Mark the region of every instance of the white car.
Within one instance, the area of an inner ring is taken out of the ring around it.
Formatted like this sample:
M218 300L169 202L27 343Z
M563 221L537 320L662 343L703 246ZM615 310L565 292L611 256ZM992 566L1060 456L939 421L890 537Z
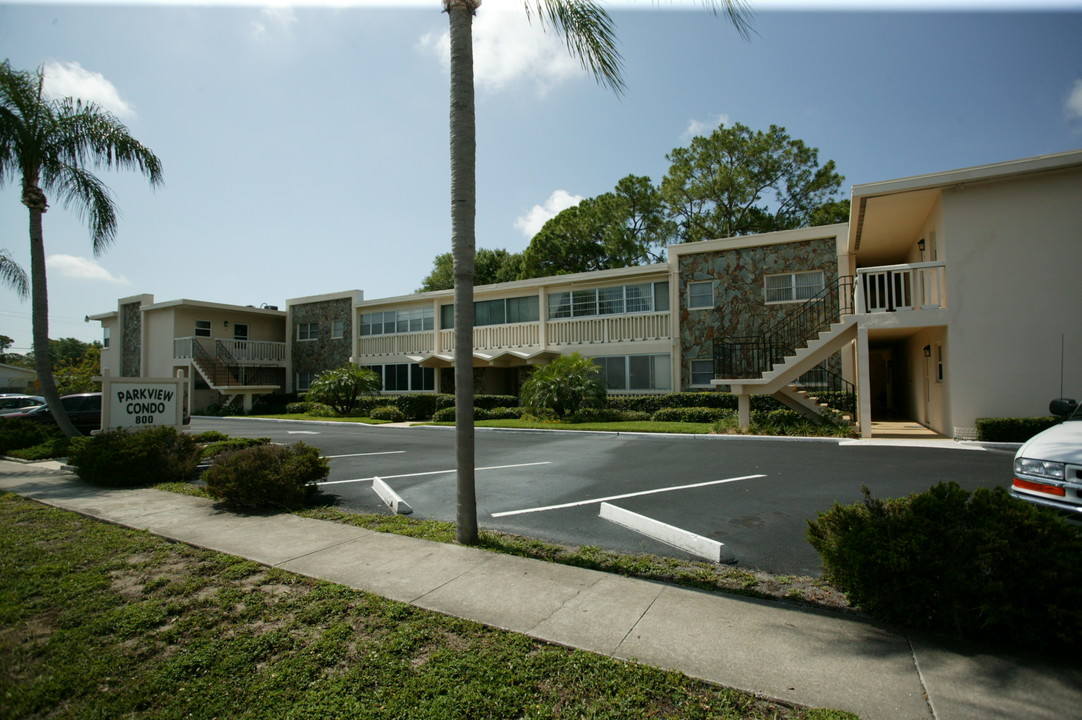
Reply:
M45 397L20 394L0 394L0 415L4 414L25 412L31 408L45 404Z
M1082 519L1082 407L1073 400L1062 399L1051 402L1050 409L1054 415L1067 415L1066 421L1040 432L1022 445L1016 453L1014 463L1014 477L1010 494L1017 498L1065 512Z

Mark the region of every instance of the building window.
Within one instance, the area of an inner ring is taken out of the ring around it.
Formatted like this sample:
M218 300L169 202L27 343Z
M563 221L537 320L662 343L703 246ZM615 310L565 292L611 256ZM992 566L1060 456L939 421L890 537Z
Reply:
M234 340L245 341L249 339L249 335L248 324L244 323L234 323Z
M708 359L706 360L691 360L690 365L690 384L693 386L710 386L711 382L714 378L714 364L713 360Z
M332 323L332 331L331 335L332 339L342 339L345 335L345 320L334 320Z
M944 380L944 357L943 346L940 344L936 344L936 382L941 384Z
M423 391L435 391L435 372L433 368L422 367L418 364L402 364L370 365L365 367L374 371L381 378L383 391L389 391L422 392Z
M309 390L316 375L316 373L310 372L298 372L296 375L296 392L303 392Z
M569 291L551 293L548 298L548 319L556 319L605 315L669 311L668 292L668 281L660 282Z
M702 282L690 282L688 285L688 309L710 309L714 307L714 285L713 281L704 281Z
M103 348L110 348L111 328L107 327L103 327Z
M211 337L211 321L207 320L195 320L195 337Z
M366 313L361 314L360 337L376 335L408 333L433 330L434 311L430 305L422 308L416 308L404 310Z
M316 340L318 337L318 323L312 322L307 323L299 323L297 327L297 337L298 341Z
M537 295L482 301L475 301L474 306L474 326L478 327L491 325L535 322L539 320L539 303ZM441 329L454 329L454 304L441 305Z
M824 290L824 273L820 271L804 272L765 276L765 297L767 303L792 302L806 300L814 297Z
M671 391L671 356L664 354L659 355L636 355L595 357L591 359L601 367L607 391Z

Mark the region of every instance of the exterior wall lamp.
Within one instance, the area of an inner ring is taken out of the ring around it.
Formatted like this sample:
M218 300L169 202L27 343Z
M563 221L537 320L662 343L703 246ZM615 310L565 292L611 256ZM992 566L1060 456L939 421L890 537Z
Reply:
M917 245L920 252L922 253L925 251L926 245L926 241L923 237L918 241Z
M931 346L926 344L923 348L923 354L925 358L930 358L931 356Z

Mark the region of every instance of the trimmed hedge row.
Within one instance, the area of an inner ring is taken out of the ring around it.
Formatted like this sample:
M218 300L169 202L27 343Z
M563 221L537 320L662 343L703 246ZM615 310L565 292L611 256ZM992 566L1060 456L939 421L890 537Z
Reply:
M1040 432L1062 422L1059 418L1049 417L1011 418L977 418L976 423L979 440L987 442L1024 442Z
M1075 647L1082 639L1082 564L1082 533L1053 512L1010 497L1005 488L979 489L971 494L953 482L939 484L922 493L895 499L873 499L865 486L863 503L836 506L809 522L808 540L821 556L825 579L843 591L853 604L878 619L910 629L927 630L960 637L1028 647Z

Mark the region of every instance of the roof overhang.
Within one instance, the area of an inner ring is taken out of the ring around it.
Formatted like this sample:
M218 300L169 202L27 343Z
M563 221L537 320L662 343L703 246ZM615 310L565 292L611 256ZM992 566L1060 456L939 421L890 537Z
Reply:
M513 367L542 364L560 356L560 352L550 349L540 349L527 351L505 350L492 353L478 352L473 352L473 367ZM455 363L454 355L449 353L436 353L421 355L412 355L408 356L411 361L418 363L421 367L432 368L441 368L454 367Z
M849 240L850 254L859 253L861 264L866 266L890 262L912 244L944 191L978 183L996 182L1036 174L1082 167L1082 150L1067 152L888 181L853 186Z

